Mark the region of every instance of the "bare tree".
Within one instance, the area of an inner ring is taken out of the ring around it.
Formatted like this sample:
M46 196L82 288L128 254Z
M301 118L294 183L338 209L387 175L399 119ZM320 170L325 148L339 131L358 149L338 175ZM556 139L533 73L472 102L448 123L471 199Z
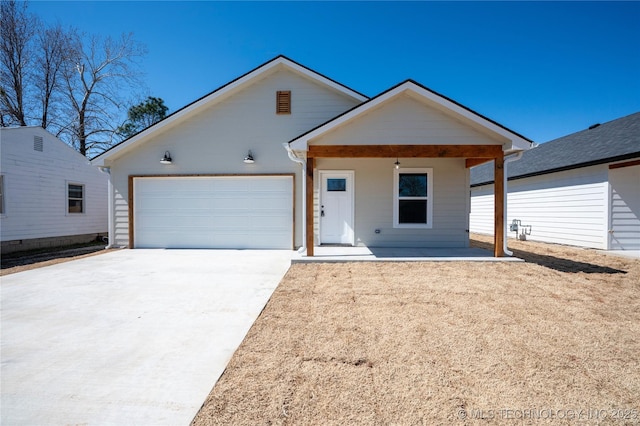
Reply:
M26 102L27 76L32 56L31 47L31 41L34 37L37 19L28 13L26 3L19 6L15 0L1 0L0 5L0 104L2 119L2 125L16 124L22 126L27 126Z
M41 29L37 36L37 53L34 65L32 78L35 89L35 99L37 103L39 114L37 118L40 126L46 129L51 127L58 131L62 125L64 118L60 116L60 105L64 91L63 80L63 74L64 68L70 66L78 55L78 37L74 30L65 30L59 25Z
M118 39L82 36L72 29L67 30L59 25L49 26L41 24L37 16L28 13L26 3L13 0L0 0L0 126L37 124L52 132L85 155L96 153L113 143L115 131L132 99L139 99L140 75L137 60L145 54L145 49L135 41L132 34L124 34Z
M66 133L70 135L72 141L77 150L84 155L96 153L106 148L111 144L112 136L117 127L118 115L122 113L127 95L136 89L140 85L139 80L140 73L136 61L145 53L145 49L134 40L132 34L123 34L119 39L91 37L88 43L78 50L79 54L75 57L75 66L67 68L63 74L66 93L73 118L66 127Z

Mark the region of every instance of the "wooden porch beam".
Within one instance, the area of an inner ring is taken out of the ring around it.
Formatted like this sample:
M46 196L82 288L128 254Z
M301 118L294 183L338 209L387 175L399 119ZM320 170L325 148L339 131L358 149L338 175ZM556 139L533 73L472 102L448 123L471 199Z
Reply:
M391 158L395 157L410 158L481 158L492 159L503 155L502 145L313 145L308 148L307 156L311 158Z
M504 250L504 234L505 230L504 219L504 199L505 195L504 190L504 158L502 155L495 158L494 171L494 257L502 257L505 255Z
M474 167L481 164L488 162L492 160L492 158L467 158L465 161L465 167L468 168Z
M306 208L306 216L305 220L306 232L306 246L307 256L314 256L314 179L315 159L311 157L307 157L306 170L306 192L305 196Z

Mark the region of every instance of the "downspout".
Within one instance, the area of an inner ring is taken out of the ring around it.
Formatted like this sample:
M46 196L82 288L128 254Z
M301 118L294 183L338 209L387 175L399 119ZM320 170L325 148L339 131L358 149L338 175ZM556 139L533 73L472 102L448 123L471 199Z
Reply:
M114 214L113 210L114 200L114 190L112 181L112 177L110 167L100 167L100 170L108 175L108 244L104 249L109 249L114 247L114 239L115 235L114 226Z
M300 164L302 169L302 193L304 198L306 191L306 161L296 156L288 143L283 143L283 147L287 150L288 158L293 161ZM298 249L298 253L303 254L306 250L306 227L303 223L302 230L302 246ZM306 203L303 199L302 206L302 218L306 218Z
M503 176L504 182L503 187L505 192L504 199L504 206L503 210L505 214L508 214L507 205L508 194L508 190L507 186L508 182L507 163L517 161L522 158L524 151L520 151L504 158L504 171ZM513 256L513 251L508 250L507 243L507 231L506 229L507 225L506 220L504 222L505 230L503 233L503 249L504 253L508 256ZM533 144L530 148L535 148L538 144Z

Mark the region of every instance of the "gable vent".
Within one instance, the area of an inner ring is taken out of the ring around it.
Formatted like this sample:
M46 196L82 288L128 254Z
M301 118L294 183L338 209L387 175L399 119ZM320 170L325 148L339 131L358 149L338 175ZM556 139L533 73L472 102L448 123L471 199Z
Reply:
M34 148L32 148L36 151L43 152L43 137L39 136L34 136Z
M276 114L291 114L291 91L277 91L276 110Z

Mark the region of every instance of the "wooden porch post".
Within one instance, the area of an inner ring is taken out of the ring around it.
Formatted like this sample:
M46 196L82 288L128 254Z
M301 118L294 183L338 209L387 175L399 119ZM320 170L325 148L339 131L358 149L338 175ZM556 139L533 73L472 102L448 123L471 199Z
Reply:
M504 196L504 155L495 158L494 167L494 257L502 257L505 255L503 242L505 229L504 222Z
M305 220L306 232L306 244L307 256L314 256L314 181L315 158L307 157L306 172L306 216Z

